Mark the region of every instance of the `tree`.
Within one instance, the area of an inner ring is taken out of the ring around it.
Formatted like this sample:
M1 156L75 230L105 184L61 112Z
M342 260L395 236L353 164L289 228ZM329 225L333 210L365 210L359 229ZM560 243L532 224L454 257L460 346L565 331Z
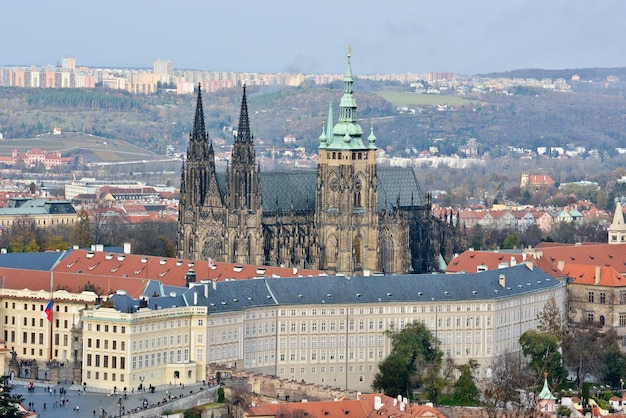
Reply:
M482 380L481 385L481 389L482 399L485 406L485 411L490 418L496 418L500 416L504 416L503 412L508 405L517 405L517 410L520 411L520 416L524 416L524 411L528 405L521 405L519 401L519 393L517 389L527 387L529 383L529 376L522 367L519 353L505 352L506 353L494 357L489 367L487 377Z
M520 248L521 243L520 240L519 236L515 233L510 232L512 233L507 234L506 238L504 239L503 246L504 249L513 249Z
M478 363L471 358L467 364L463 364L458 367L461 373L454 386L454 395L457 400L459 400L465 404L473 405L477 403L480 393L474 381L473 372L478 367Z
M600 376L604 368L604 364L606 349L618 340L615 331L609 330L602 332L593 324L578 324L570 328L563 340L563 356L565 364L576 369L577 373L576 383L579 388L584 382L585 376L589 375Z
M92 242L91 237L91 232L89 220L89 215L85 209L81 209L78 214L79 218L78 222L74 226L71 236L71 240L72 244L77 246L80 248L89 248Z
M603 382L609 384L612 388L621 387L622 377L626 375L626 354L622 353L617 343L613 342L608 348L604 357Z
M553 334L539 332L533 329L530 329L523 333L519 341L524 355L530 357L529 366L533 374L535 384L532 392L537 392L543 384L545 373L547 373L548 377L552 383L551 387L560 388L568 373L562 365L562 357L559 350L558 338Z
M554 297L551 297L545 305L542 311L537 314L537 316L539 323L537 329L543 333L552 334L556 336L559 342L561 342L564 336L566 328L565 321L561 313L561 310L558 306Z
M12 397L11 392L12 386L9 385L8 376L2 376L0 379L0 417L7 418L17 418L22 416L19 411L15 404L15 399Z
M400 331L390 331L387 335L391 338L392 348L390 355L379 364L379 370L376 374L372 385L373 389L382 391L387 395L394 397L400 395L410 398L413 390L419 388L423 390L432 401L436 402L445 383L439 373L442 362L442 353L438 346L438 342L424 324L417 322L413 322Z

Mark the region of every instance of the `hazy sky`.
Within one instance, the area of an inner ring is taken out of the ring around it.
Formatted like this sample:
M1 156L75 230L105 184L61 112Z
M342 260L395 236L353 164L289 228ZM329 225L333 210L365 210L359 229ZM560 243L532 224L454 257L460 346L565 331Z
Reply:
M151 67L154 59L172 60L176 69L186 68L230 71L328 73L343 73L348 44L352 46L352 66L355 74L443 71L471 74L525 68L626 67L626 0L377 0L264 0L175 0L18 0L1 2L0 65L35 65L56 64L65 56L74 56L79 64L97 67Z

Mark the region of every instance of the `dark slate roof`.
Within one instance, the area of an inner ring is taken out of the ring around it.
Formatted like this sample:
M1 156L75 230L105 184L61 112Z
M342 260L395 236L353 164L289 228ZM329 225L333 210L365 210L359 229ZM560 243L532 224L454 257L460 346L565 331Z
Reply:
M47 214L75 214L76 211L69 201L37 199L27 199L19 199L21 204L18 206L8 206L4 208L0 208L0 215L24 215Z
M396 205L399 199L400 206L406 207L414 205L419 206L424 204L421 189L414 172L412 168L381 168L379 167L377 171L378 183L378 204L379 210L383 209L386 201L388 206Z
M337 304L386 302L415 302L488 300L505 298L561 286L561 282L551 277L539 269L530 270L525 264L508 268L471 274L437 275L408 275L361 277L343 277L331 276L302 279L267 279L269 287L276 296L278 304ZM499 276L504 274L506 283L505 288L499 285Z
M305 170L301 171L281 172L263 172L261 175L261 184L263 207L263 211L290 210L293 203L293 208L299 210L308 210L313 211L315 208L315 202L317 178L317 172L310 170Z
M317 180L317 170L299 170L287 172L261 172L261 184L263 208L264 212L287 210L293 209L315 211L315 203ZM384 167L377 167L378 185L378 210L383 210L386 202L387 207L395 206L399 199L400 206L424 205L423 198L420 186L412 168ZM226 174L222 172L217 174L218 186L223 197L225 191L225 182Z
M252 307L282 305L328 305L388 302L397 303L493 301L562 287L564 283L551 277L539 269L532 269L523 264L507 268L471 274L375 276L365 277L326 276L305 278L269 278L223 282L206 284L207 288L202 285L196 285L191 288L179 288L175 296L171 296L174 306L183 306L178 297L183 294L187 305L208 306L209 313L236 311ZM148 306L152 308L156 304L161 307L169 306L161 301L167 299L168 295L157 298L149 298ZM501 286L499 280L503 274L506 285Z
M12 253L0 254L0 267L20 269L47 271L51 270L55 265L72 251L55 252L23 253Z

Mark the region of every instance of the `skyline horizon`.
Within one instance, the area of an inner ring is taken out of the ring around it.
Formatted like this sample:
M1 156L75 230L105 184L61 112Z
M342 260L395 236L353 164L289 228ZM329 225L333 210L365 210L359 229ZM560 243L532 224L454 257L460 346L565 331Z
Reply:
M137 0L129 3L122 0L109 0L99 7L77 0L38 3L34 9L29 2L11 2L3 5L3 15L13 17L4 21L4 32L15 36L5 42L0 53L1 65L32 65L35 60L52 66L64 56L76 57L78 62L96 68L146 68L157 59L174 61L176 68L216 71L275 73L334 74L343 72L348 44L353 47L352 66L358 74L384 74L442 72L473 75L522 69L616 68L626 67L626 39L623 35L620 17L626 13L626 1L608 0L591 6L583 0L512 0L505 2L486 0L468 3L461 0L444 0L437 2L406 2L394 0L382 6L376 3L336 2L320 0L312 7L298 7L286 0L269 0L261 2L198 3L192 0Z
M619 69L626 68L626 64L619 66L593 66L569 67L553 68L537 67L515 68L499 71L489 71L481 73L467 74L458 72L451 70L427 70L422 72L414 71L392 72L360 72L354 71L355 76L382 74L380 75L405 74L450 73L460 76L472 77L498 73L503 73L519 71L558 71L577 70L600 69ZM288 71L267 71L245 70L237 71L233 70L181 67L177 67L173 60L174 71L197 71L220 72L271 74L288 73ZM102 65L94 66L81 63L77 60L76 67L84 67L94 69L137 70L153 70L153 63L157 61L171 61L163 59L154 59L149 66L120 66ZM61 60L67 58L77 58L73 56L67 55L60 58L56 63L40 64L33 63L29 64L0 64L0 67L7 68L27 68L32 67L41 68L51 66L57 68L61 68ZM325 73L313 72L306 72L298 71L304 75L326 74L341 75L343 71L333 71Z

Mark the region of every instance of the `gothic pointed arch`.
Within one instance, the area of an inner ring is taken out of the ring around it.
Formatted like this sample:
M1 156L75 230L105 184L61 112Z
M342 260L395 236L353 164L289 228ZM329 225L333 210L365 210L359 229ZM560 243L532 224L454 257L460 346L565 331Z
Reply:
M379 235L379 259L378 263L380 270L384 273L390 273L395 271L394 264L394 256L395 256L393 235L389 229L385 228L380 231Z

